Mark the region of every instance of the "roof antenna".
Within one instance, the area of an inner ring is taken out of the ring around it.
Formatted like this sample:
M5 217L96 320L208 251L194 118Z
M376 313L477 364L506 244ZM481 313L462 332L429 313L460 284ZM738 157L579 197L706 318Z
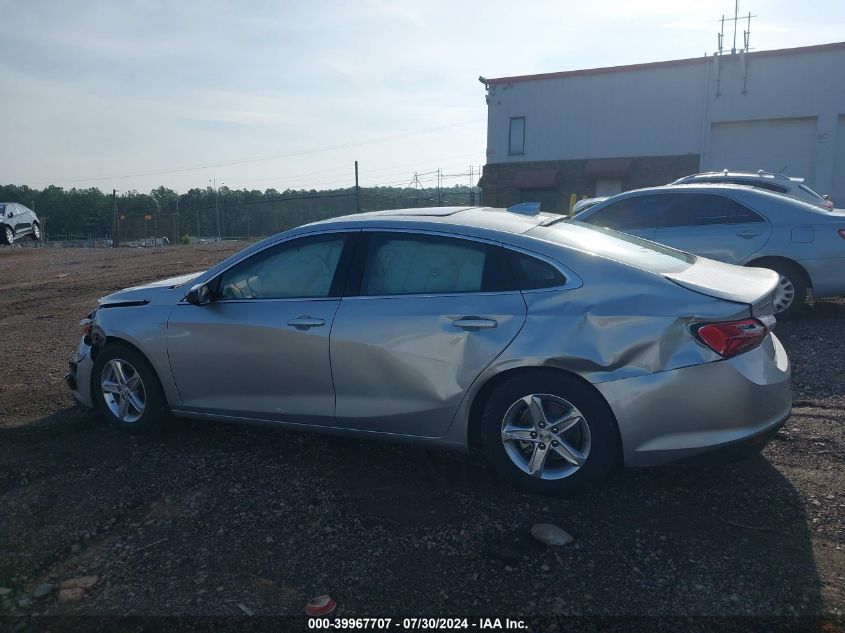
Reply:
M739 51L749 52L750 49L751 19L758 16L754 15L749 11L747 15L739 17L739 0L735 0L735 5L734 16L731 18L726 18L723 14L720 20L720 30L717 34L717 54L721 56L724 52L724 42L725 36L724 29L726 21L733 22L733 34L731 54L734 55L738 52L736 44L737 43L738 25L740 19L746 20L746 27L743 31L743 39L742 46Z
M541 202L525 202L507 208L507 211L524 215L535 215L539 213Z

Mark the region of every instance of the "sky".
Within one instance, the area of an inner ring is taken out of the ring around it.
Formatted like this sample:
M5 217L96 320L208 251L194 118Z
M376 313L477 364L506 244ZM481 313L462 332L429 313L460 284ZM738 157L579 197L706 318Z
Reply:
M417 171L423 184L433 185L439 167L447 184L470 184L470 172L485 162L486 128L485 91L478 79L696 57L714 52L720 16L733 13L733 0L450 1L372 0L305 2L290 0L73 1L0 0L0 184L148 191L162 185L182 192L213 183L235 189L329 189L354 185L354 161L358 159L361 185L408 186ZM740 0L740 13L753 12L751 48L762 50L845 41L845 1L815 0L809 5L787 0Z

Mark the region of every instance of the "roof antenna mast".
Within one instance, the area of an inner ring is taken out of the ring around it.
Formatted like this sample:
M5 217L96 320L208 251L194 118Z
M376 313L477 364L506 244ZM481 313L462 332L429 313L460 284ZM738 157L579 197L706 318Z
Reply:
M723 14L720 20L720 31L717 35L717 47L718 55L724 54L724 29L726 21L733 22L733 36L731 54L734 55L738 52L736 47L738 30L738 23L741 18L747 20L747 25L745 30L743 30L743 39L741 51L748 52L750 49L750 30L751 18L757 16L750 13L740 18L739 13L739 0L735 0L734 16L731 18L726 18Z

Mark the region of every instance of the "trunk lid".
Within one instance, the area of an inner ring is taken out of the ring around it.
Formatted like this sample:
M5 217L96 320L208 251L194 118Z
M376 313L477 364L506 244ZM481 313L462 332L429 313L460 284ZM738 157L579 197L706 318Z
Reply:
M773 297L779 282L779 274L767 269L743 267L698 257L695 263L681 271L661 273L664 277L683 287L705 295L729 301L751 305L751 316L761 316L774 314Z

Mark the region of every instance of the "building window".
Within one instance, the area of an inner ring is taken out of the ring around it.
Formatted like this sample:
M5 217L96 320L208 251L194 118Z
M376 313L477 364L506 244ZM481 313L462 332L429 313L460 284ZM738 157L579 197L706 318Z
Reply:
M621 193L622 189L622 182L621 178L598 178L596 181L596 197L609 197Z
M509 155L524 155L525 126L525 117L510 117L509 142Z

